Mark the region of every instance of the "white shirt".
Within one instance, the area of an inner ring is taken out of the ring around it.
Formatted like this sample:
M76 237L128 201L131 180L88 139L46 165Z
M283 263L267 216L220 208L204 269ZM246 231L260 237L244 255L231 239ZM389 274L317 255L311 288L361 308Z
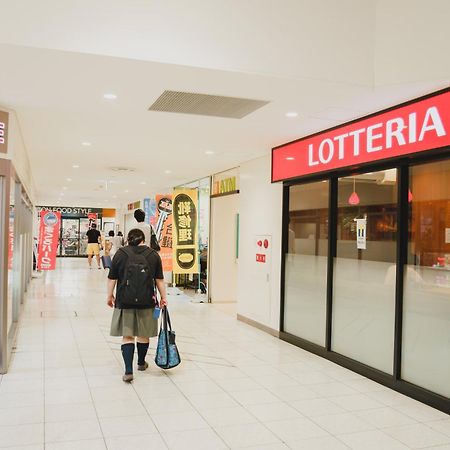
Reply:
M134 227L143 231L145 238L145 245L149 246L150 248L151 242L151 234L152 234L150 225L145 223L146 222L140 222L140 223L136 221Z

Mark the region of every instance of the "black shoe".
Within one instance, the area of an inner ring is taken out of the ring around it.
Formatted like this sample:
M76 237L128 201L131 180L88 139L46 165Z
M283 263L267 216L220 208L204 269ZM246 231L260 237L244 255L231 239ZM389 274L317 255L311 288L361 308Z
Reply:
M144 362L144 365L138 365L137 367L139 371L145 371L148 367L149 366L147 362Z

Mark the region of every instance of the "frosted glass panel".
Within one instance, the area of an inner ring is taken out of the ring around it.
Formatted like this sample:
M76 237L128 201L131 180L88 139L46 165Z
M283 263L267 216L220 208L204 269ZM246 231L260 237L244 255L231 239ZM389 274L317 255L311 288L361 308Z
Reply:
M397 192L396 169L372 173L360 174L352 177L338 179L337 251L334 266L333 305L332 312L332 350L341 354L387 373L393 374L394 324L396 275Z
M286 256L285 303L285 331L317 344L324 346L325 342L326 291L327 291L326 279L327 273L327 257L319 256L289 254Z
M402 378L405 380L450 398L450 160L412 167L410 171L410 201L408 264L405 272L402 365Z
M286 257L285 274L285 294L284 331L319 345L325 346L327 279L328 231L328 196L329 182L325 181L294 186L290 188L290 216L288 234L288 253Z
M394 315L394 309L396 265L391 263L372 261L363 261L354 259L338 258L335 263L334 284L332 350L387 373L393 373Z

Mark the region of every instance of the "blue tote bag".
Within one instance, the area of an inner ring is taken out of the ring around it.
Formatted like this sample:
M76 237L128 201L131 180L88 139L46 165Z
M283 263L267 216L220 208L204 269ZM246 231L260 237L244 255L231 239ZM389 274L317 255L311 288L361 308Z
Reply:
M181 360L175 341L175 333L172 329L170 317L166 306L161 311L161 321L157 347L156 351L155 362L157 366L163 369L169 369L175 367L180 364Z

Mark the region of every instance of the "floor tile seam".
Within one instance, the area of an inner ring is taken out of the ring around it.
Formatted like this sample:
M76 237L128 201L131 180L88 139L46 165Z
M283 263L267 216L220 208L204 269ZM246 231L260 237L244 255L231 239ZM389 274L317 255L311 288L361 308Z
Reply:
M369 430L353 432L349 433L345 433L337 435L334 435L334 437L346 445L346 443L341 439L345 436L350 436L355 435L366 432L371 432L375 431L380 432L387 437L404 446L410 448L408 445L396 438L384 432L384 431L380 429L377 429L373 430Z
M413 424L387 427L383 429L383 431L391 429L392 430L401 428L405 428L418 425L423 425L431 431L447 439L447 442L444 444L450 444L450 435L446 435L446 434L434 429L429 426L428 426L426 422L419 422L415 424ZM439 445L443 445L442 443L440 444L436 444ZM391 436L393 438L397 440L396 438Z
M101 424L100 419L94 399L91 388L88 382L88 379L85 367L84 362L81 358L81 354L80 350L79 345L76 339L75 340L75 344L77 351L79 357L81 362L81 366L83 370L84 375L86 379L91 400L96 415L97 421L97 423L100 430L105 447L106 448L108 447L107 446L105 438ZM69 320L70 325L72 332L72 334L75 339L75 334L73 325L72 320Z
M178 386L169 376L170 381L175 387L179 392L197 413L205 422L208 426L226 447L228 449L230 448L223 438L221 437L215 429L208 421L202 413L192 402L189 398ZM205 375L209 378L209 381L211 381L218 386L220 390L229 395L224 389L217 385L217 384L205 371ZM165 440L163 435L160 433L163 440L169 449L169 443ZM144 405L145 409L147 407ZM185 430L188 431L190 430Z

